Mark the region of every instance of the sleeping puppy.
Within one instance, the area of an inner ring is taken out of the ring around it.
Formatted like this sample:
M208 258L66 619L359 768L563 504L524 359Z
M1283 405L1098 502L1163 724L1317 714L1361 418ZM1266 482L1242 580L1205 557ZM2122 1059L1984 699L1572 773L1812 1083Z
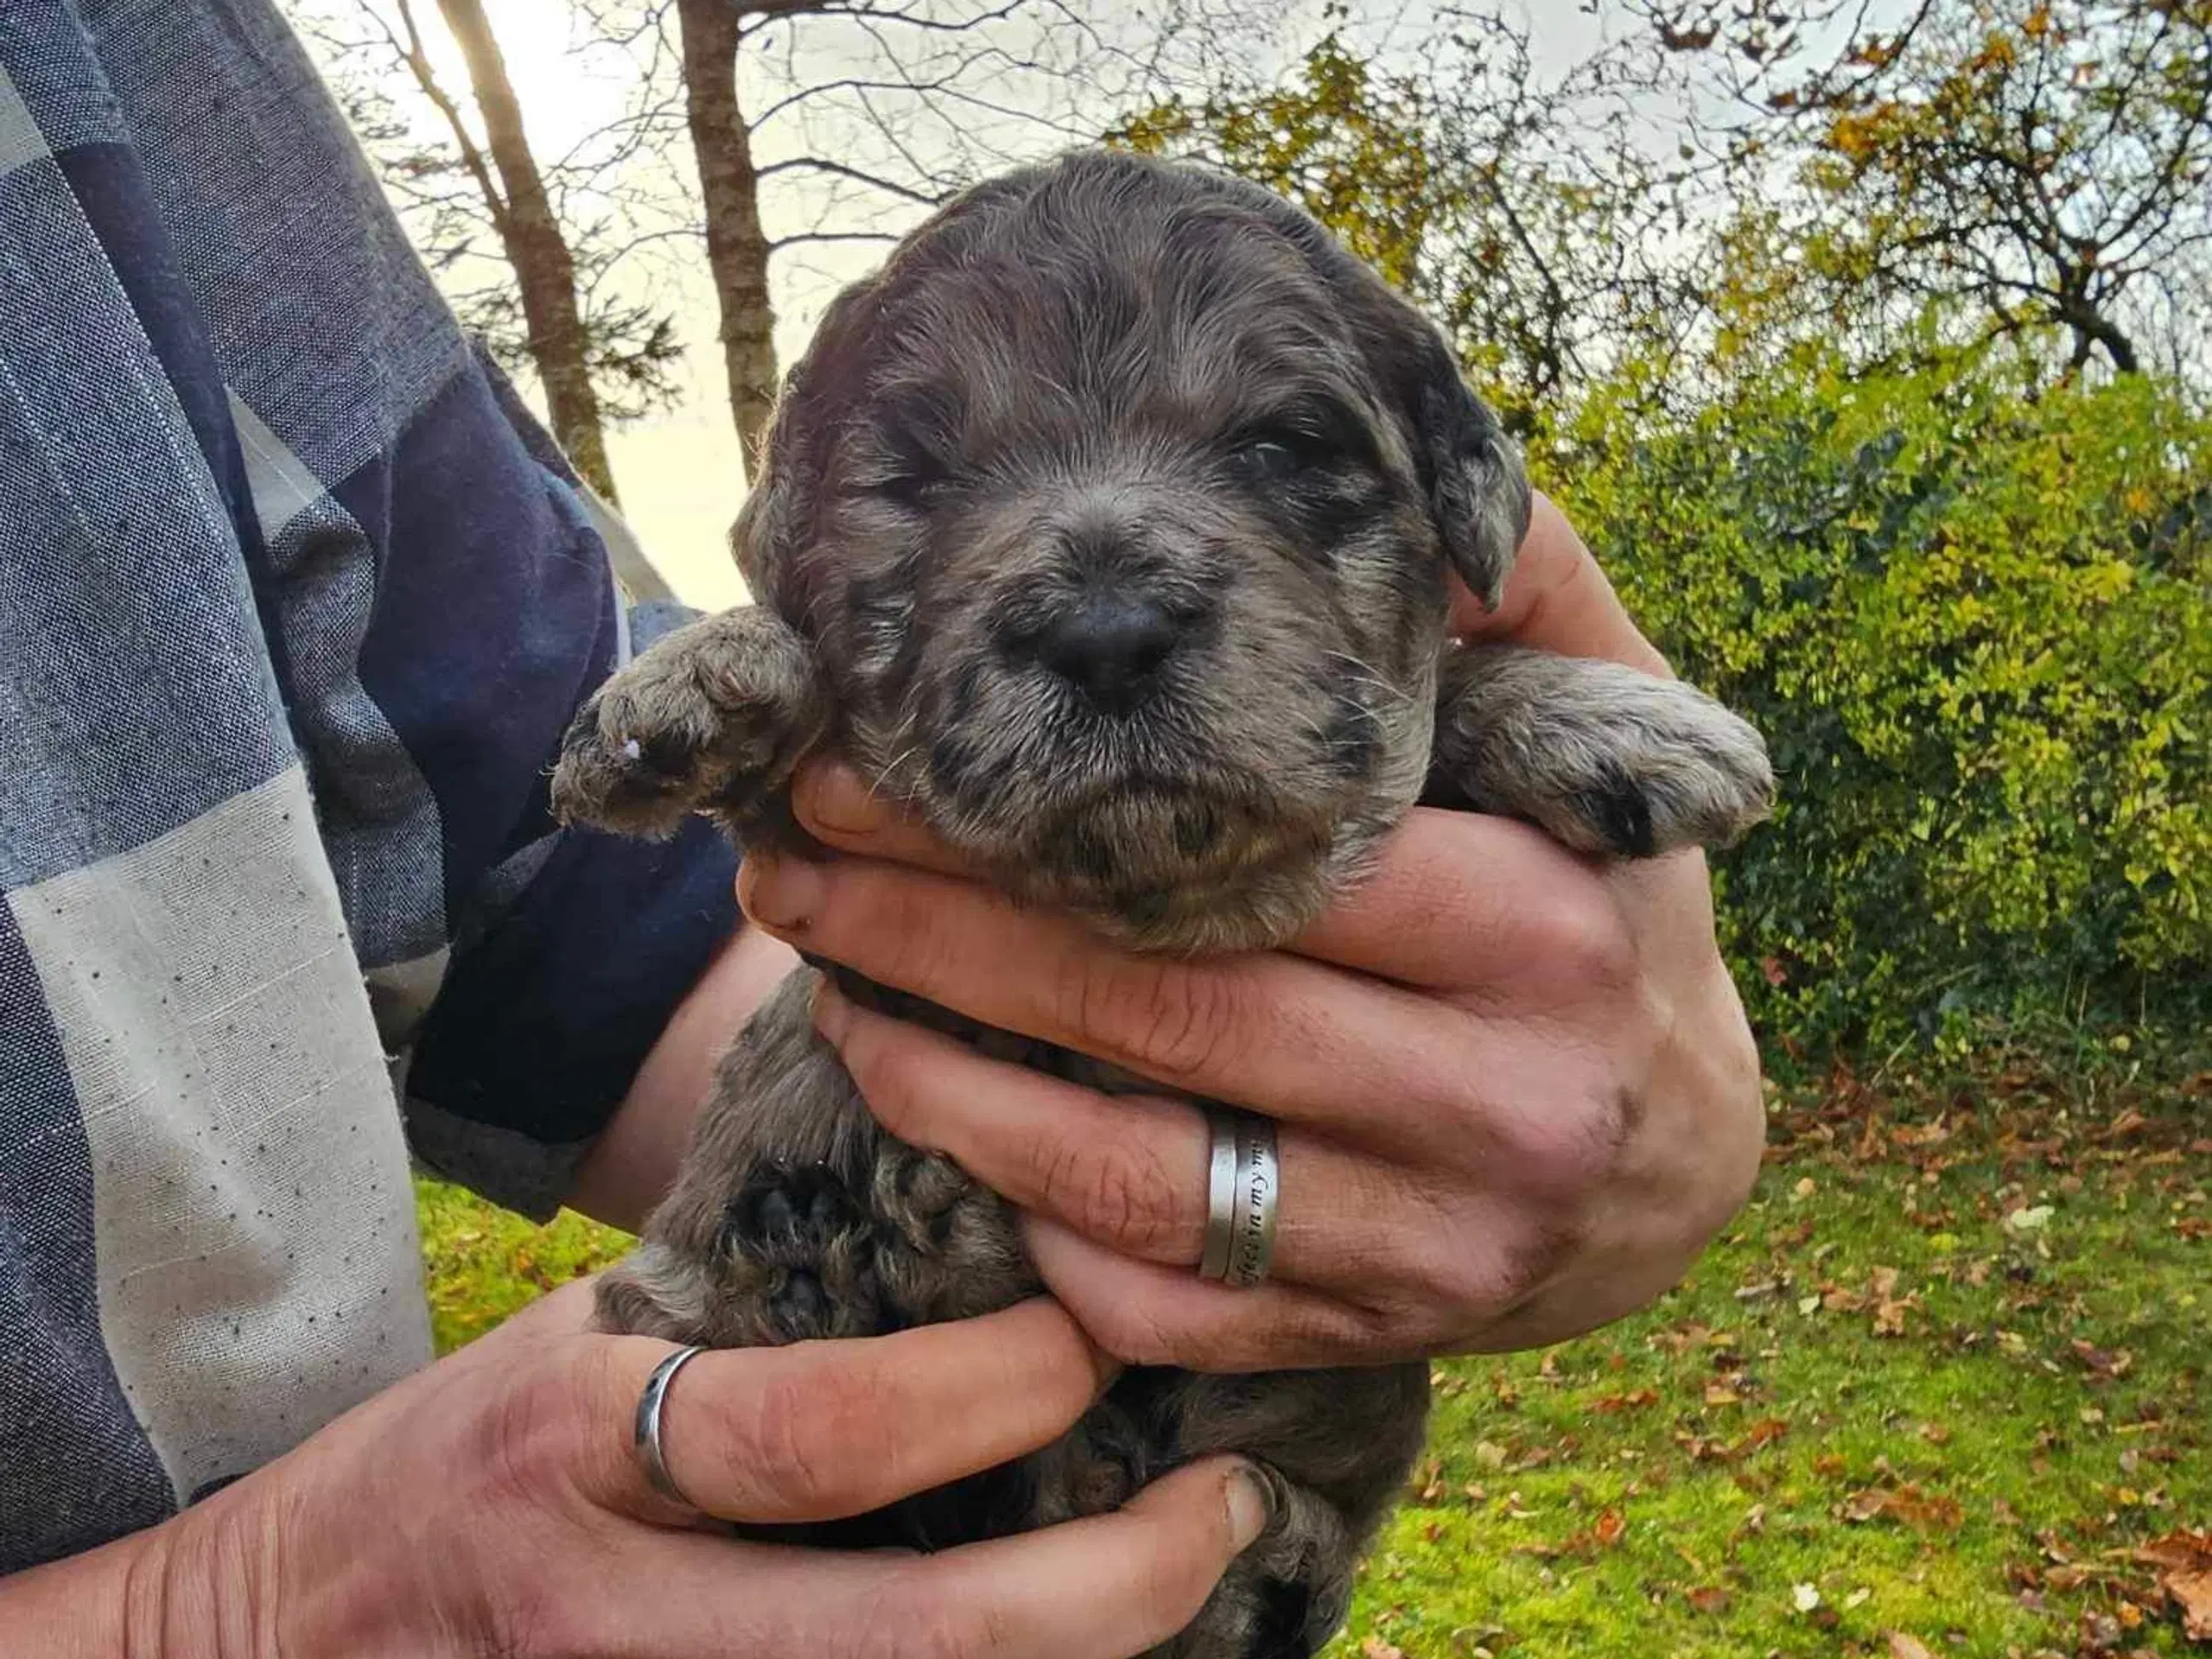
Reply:
M1257 950L1284 943L1357 880L1381 838L1421 799L1522 817L1583 852L1636 856L1731 840L1766 810L1772 781L1758 736L1693 689L1605 664L1447 640L1447 572L1494 602L1529 522L1529 487L1493 415L1465 386L1443 339L1298 209L1231 176L1110 152L1082 152L976 187L906 238L879 274L841 296L789 380L734 539L756 605L696 621L617 673L578 715L553 783L563 817L653 836L705 811L741 842L809 851L790 816L786 785L802 757L834 751L1018 899L1074 912L1129 948L1168 953ZM867 1334L995 1311L1039 1291L1007 1207L949 1161L882 1133L808 1015L811 966L771 997L725 1060L676 1186L599 1294L602 1327L723 1347ZM1107 1510L1181 1460L1236 1451L1272 1473L1276 1519L1167 1652L1185 1659L1311 1654L1342 1624L1356 1564L1418 1454L1428 1389L1418 1364L1219 1378L1155 1368L1128 1371L1064 1441L1014 1465L808 1536L812 1541L937 1548ZM855 999L1096 1088L1159 1093L1159 1086L830 969Z

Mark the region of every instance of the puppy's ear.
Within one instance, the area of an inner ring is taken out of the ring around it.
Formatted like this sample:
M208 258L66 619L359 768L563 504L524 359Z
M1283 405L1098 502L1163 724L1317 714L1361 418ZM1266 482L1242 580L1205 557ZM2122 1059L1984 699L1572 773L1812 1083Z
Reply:
M1412 403L1417 458L1446 554L1458 574L1486 607L1496 607L1530 521L1532 497L1518 448L1504 432L1495 413L1467 386L1444 342L1423 324L1424 345L1418 356Z
M804 423L798 411L804 401L803 376L807 365L804 360L788 373L772 416L752 459L750 486L730 534L731 552L750 593L760 602L793 620L803 613L796 602L793 564L810 535L814 480L819 467L804 437Z
M867 349L879 307L880 277L865 279L842 290L827 308L809 350L788 372L753 461L751 487L730 535L736 563L755 600L804 631L810 611L798 564L816 531L826 457L821 450L838 425L840 410L861 394L867 374Z

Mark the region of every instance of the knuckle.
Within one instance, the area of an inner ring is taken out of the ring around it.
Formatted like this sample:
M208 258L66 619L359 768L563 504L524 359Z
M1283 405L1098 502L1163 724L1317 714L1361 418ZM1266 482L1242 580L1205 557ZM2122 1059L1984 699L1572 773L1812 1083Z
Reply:
M1180 1192L1148 1147L1085 1146L1062 1142L1043 1150L1038 1185L1043 1206L1095 1240L1140 1255L1150 1254L1177 1241Z
M1496 1332L1557 1281L1562 1272L1586 1249L1592 1222L1586 1213L1539 1205L1516 1204L1488 1212L1478 1229L1461 1229L1447 1247L1434 1251L1408 1273L1407 1291L1377 1306L1377 1316L1410 1355L1435 1355L1491 1348Z
M982 1599L964 1610L917 1571L910 1569L902 1575L904 1593L893 1592L887 1599L895 1605L895 1615L882 1624L888 1659L990 1659L1010 1649L1012 1642L1002 1615Z
M753 1503L772 1516L830 1516L853 1489L852 1470L866 1462L865 1457L832 1457L830 1447L858 1449L868 1414L856 1408L854 1386L846 1379L804 1368L779 1366L772 1368L747 1409L728 1425L724 1439L733 1490L750 1494Z
M1231 1060L1240 1002L1234 979L1222 973L1173 963L1121 959L1077 974L1071 1024L1080 1048L1108 1057L1126 1059L1134 1068L1172 1083L1210 1074Z
M1464 1251L1439 1274L1438 1299L1458 1312L1460 1324L1480 1329L1507 1316L1540 1292L1557 1273L1560 1266L1579 1246L1582 1230L1575 1221L1547 1217L1542 1223L1529 1220L1507 1230L1482 1249Z
M595 1346L579 1357L579 1370L535 1364L496 1394L475 1423L467 1449L479 1476L493 1494L542 1505L560 1497L562 1490L608 1471L593 1468L594 1445L589 1428L594 1403L620 1396L621 1385L610 1354Z
M1547 1202L1547 1208L1576 1213L1606 1185L1618 1166L1630 1116L1625 1090L1611 1078L1599 1074L1565 1090L1544 1106L1515 1113L1500 1126L1501 1150L1515 1172L1515 1184L1529 1197Z
M1708 1097L1712 1103L1707 1137L1711 1147L1704 1166L1709 1173L1706 1203L1692 1206L1689 1222L1700 1239L1721 1229L1750 1197L1759 1173L1766 1134L1766 1110L1760 1083L1760 1065L1755 1040L1739 1011L1713 1045Z
M844 861L832 861L826 893L833 894L841 880L852 882L850 913L856 925L850 938L838 940L844 959L902 989L924 996L944 991L963 950L973 943L969 931L938 900L938 890L907 871L883 865L847 866ZM824 911L833 908L825 898Z
M1593 880L1561 893L1528 919L1533 933L1529 948L1529 957L1547 969L1548 976L1566 984L1599 993L1621 994L1635 985L1641 971L1635 936L1625 913L1602 884Z
M1175 1331L1152 1309L1136 1299L1121 1298L1083 1310L1083 1325L1093 1341L1116 1360L1131 1366L1153 1366L1175 1363L1184 1357Z
M578 1596L567 1580L534 1573L493 1575L480 1586L484 1627L495 1633L491 1651L512 1655L590 1652L602 1634L588 1600Z

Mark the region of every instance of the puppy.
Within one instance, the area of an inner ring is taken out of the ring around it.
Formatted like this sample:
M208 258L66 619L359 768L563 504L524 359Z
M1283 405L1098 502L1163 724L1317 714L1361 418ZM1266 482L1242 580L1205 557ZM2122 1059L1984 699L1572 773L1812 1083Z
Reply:
M785 789L802 757L834 751L1020 899L1070 910L1133 949L1180 953L1262 949L1285 942L1357 879L1381 838L1421 799L1528 819L1580 851L1637 856L1731 840L1767 810L1772 780L1758 735L1700 693L1611 664L1447 641L1447 571L1494 602L1528 524L1530 495L1517 457L1437 334L1299 210L1253 186L1207 170L1100 151L1004 175L957 199L833 304L788 382L734 540L756 603L682 628L618 673L578 715L553 782L563 817L654 836L703 810L742 843L806 851ZM949 1161L882 1133L807 1015L817 969L798 971L755 1016L723 1065L676 1186L599 1294L603 1327L724 1347L868 1334L999 1310L1040 1288L1006 1205ZM1179 1461L1227 1450L1256 1459L1277 1483L1277 1518L1166 1653L1185 1659L1312 1654L1341 1625L1356 1564L1419 1452L1428 1390L1425 1364L1234 1377L1132 1370L1063 1442L1019 1464L811 1538L936 1548L1108 1510ZM832 970L850 995L1064 1077L1115 1091L1159 1087Z

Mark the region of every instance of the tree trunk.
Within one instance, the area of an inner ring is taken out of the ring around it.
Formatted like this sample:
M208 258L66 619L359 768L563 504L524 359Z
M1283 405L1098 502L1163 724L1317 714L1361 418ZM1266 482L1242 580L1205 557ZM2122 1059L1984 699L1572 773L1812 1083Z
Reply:
M442 12L464 56L505 200L497 225L518 285L531 355L545 391L554 434L581 476L612 505L617 498L606 449L600 407L590 378L572 253L550 204L525 133L519 104L480 0L437 0Z
M686 91L687 114L701 181L709 263L716 293L731 410L750 472L774 401L777 372L768 279L769 245L760 221L757 176L736 85L736 57L743 7L740 0L677 0Z

